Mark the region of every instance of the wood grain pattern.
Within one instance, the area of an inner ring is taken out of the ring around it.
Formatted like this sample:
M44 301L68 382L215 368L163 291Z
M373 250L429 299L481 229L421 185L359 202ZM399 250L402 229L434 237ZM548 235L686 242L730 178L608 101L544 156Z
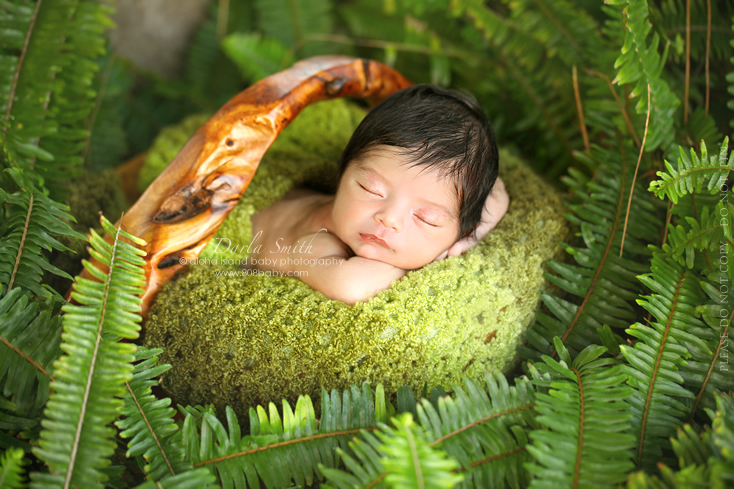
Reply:
M307 104L343 96L380 100L412 83L394 70L378 62L341 56L307 58L286 70L261 80L236 96L226 104L200 128L163 172L147 189L123 218L122 229L147 241L146 273L147 287L143 300L142 314L146 316L153 299L162 286L190 262L196 259L243 194L253 177L263 156L278 135ZM83 276L91 278L85 271Z

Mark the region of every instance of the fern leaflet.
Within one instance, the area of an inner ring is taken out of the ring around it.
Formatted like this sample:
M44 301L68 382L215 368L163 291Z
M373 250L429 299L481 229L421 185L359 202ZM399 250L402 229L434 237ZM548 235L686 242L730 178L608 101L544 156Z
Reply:
M114 244L109 244L92 230L90 254L110 269L108 275L85 260L84 266L99 282L77 277L72 295L81 305L66 304L62 309L65 313L63 318L64 334L61 349L67 353L54 364L52 392L46 408L39 446L33 452L48 464L50 473L31 473L35 487L45 485L68 487L98 487L107 476L101 471L110 464L108 458L114 450L113 430L109 425L116 418L123 403L124 383L132 377L134 344L117 342L116 338L135 339L138 334L140 317L138 313L145 282L143 269L145 252L119 239L124 237L139 245L145 242L115 227L103 217L101 222L104 229L114 236Z
M627 378L613 358L599 358L607 349L596 345L589 345L573 359L556 336L554 342L560 361L556 361L547 356L542 357L546 364L535 365L538 369L553 374L553 382L537 381L541 386L550 384L551 390L547 393L536 393L538 420L546 429L536 429L529 434L534 443L526 447L536 461L528 465L528 469L538 477L531 482L530 488L543 487L617 487L633 466L630 460L635 439L629 433L631 416L626 402L633 390L623 384Z
M719 156L713 155L709 156L704 141L701 145L701 155L700 159L692 148L690 152L690 158L685 154L683 147L679 148L680 156L677 170L666 161L667 172L656 172L663 179L651 182L649 190L661 199L666 196L674 203L678 203L679 198L693 192L701 192L705 185L708 193L714 193L725 187L727 177L730 171L734 169L734 153L729 154L727 163L728 143L728 136L721 145Z
M634 416L633 429L638 441L635 457L639 468L652 469L658 461L663 460L663 448L670 447L668 439L682 423L689 410L680 398L687 399L694 398L693 394L682 386L684 380L676 371L690 355L686 345L710 353L706 344L688 330L702 326L701 321L696 318L695 308L703 299L699 286L692 273L672 261L666 261L658 254L652 259L651 274L641 276L640 280L655 293L637 301L657 319L648 326L637 323L626 332L640 340L633 348L624 344L620 347L629 364L624 371L630 375L628 383L635 391L630 400Z
M49 395L50 363L58 357L61 338L61 317L52 315L51 304L41 304L28 301L28 296L22 293L21 289L16 288L0 300L0 356L3 360L0 364L0 378L3 382L3 395L14 402L13 411L18 414L32 416L39 415Z

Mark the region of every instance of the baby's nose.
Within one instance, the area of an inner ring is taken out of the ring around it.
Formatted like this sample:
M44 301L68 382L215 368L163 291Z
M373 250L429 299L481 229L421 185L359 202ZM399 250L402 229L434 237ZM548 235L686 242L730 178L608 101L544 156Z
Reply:
M399 214L395 212L390 212L389 210L385 210L375 214L375 219L388 229L392 229L396 232L400 232L402 229L402 223Z

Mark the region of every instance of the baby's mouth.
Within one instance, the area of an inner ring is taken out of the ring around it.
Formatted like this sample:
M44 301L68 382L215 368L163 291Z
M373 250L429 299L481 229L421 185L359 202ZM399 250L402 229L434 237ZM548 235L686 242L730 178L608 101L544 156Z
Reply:
M377 244L385 248L389 249L389 247L385 241L378 237L372 234L364 234L360 233L360 236L363 241L371 243Z

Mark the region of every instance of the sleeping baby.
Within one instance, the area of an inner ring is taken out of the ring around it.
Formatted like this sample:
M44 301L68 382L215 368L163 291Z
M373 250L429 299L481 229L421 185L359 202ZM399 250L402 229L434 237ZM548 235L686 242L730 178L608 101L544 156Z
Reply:
M457 256L472 247L497 225L508 209L509 199L498 173L498 152L493 132L485 114L474 97L432 85L415 85L394 94L368 113L351 138L339 161L337 195L327 195L303 188L291 190L279 201L252 216L253 232L259 243L249 262L273 264L256 268L281 272L297 277L329 298L351 304L365 302L408 272L449 256Z

